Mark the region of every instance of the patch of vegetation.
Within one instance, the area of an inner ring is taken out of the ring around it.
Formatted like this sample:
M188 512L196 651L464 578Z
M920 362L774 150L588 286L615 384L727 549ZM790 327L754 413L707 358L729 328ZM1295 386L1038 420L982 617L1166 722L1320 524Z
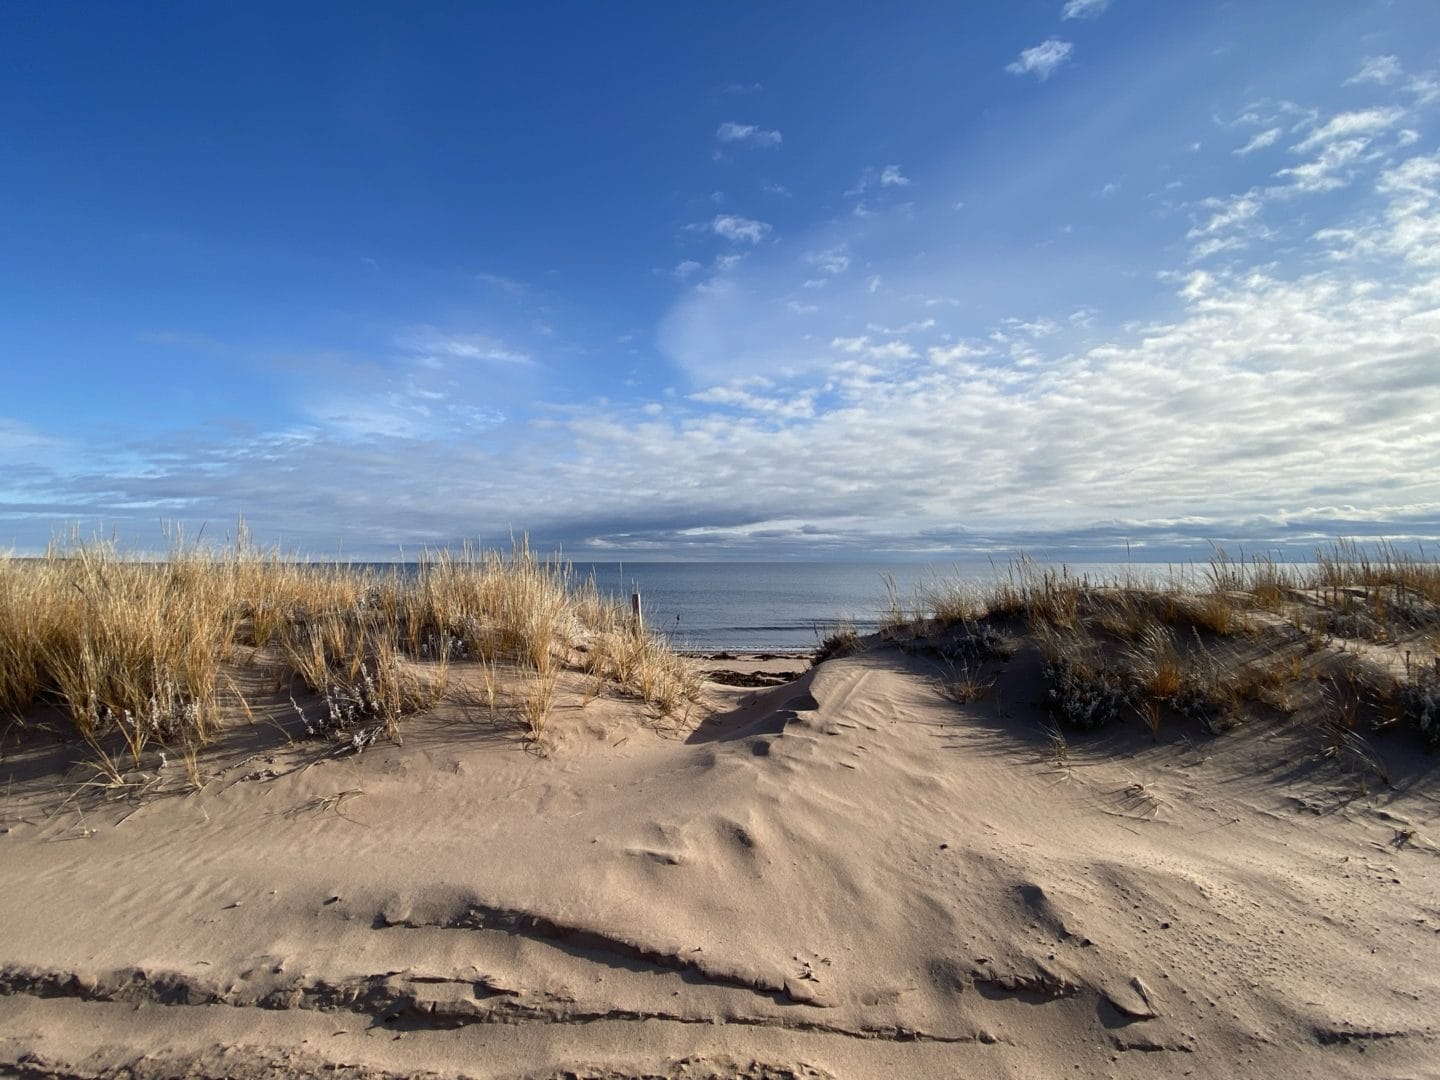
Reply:
M586 582L572 582L568 566L539 560L522 541L509 555L479 551L425 553L414 567L390 569L301 562L251 548L242 525L236 544L217 549L176 540L163 558L129 557L110 542L54 544L41 559L0 557L0 711L22 720L36 705L57 704L67 712L77 732L110 766L117 746L139 768L147 748L179 749L188 760L213 738L225 705L249 711L226 668L257 654L288 680L317 694L323 703L296 707L314 735L354 737L360 729L397 739L401 718L429 707L445 692L452 662L480 666L493 709L495 672L503 666L529 688L519 710L535 738L540 736L561 668L578 666L666 715L699 697L701 683L696 669Z
M828 660L852 655L861 650L862 640L854 624L845 623L837 626L822 638L813 656L812 663L818 664Z

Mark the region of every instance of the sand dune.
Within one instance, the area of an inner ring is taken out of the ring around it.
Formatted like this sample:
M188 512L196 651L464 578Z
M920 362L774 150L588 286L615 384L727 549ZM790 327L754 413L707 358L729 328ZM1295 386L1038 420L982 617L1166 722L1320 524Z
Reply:
M282 751L238 742L203 792L111 802L56 781L54 755L73 752L32 738L10 748L0 820L0 1069L30 1076L804 1076L1440 1075L1434 1002L1440 986L1436 797L1425 789L1430 760L1417 755L1369 793L1317 752L1314 733L1298 725L1254 724L1218 738L1126 728L1071 742L1062 761L1040 730L1039 656L1027 645L982 700L961 707L937 693L932 662L885 648L827 662L790 684L758 689L712 685L706 711L659 730L628 700L583 701L579 684L561 689L548 756L527 752L517 734L453 703L408 724L403 742L336 759L304 741Z

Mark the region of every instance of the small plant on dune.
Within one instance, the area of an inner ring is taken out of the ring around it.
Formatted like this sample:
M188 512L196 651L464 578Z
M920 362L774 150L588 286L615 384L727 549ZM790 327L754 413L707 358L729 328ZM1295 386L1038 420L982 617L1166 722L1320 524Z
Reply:
M1372 773L1384 784L1390 785L1390 773L1382 757L1358 732L1347 726L1344 718L1331 716L1322 720L1322 756L1362 771Z
M919 607L943 628L959 624L972 624L986 616L986 602L984 592L977 586L962 580L929 582L918 590Z
M861 640L857 630L853 624L843 623L834 628L822 638L812 658L814 665L828 660L852 655L860 650Z
M1068 658L1057 658L1046 665L1044 675L1047 685L1047 700L1053 712L1067 725L1080 729L1092 729L1113 721L1119 717L1126 698L1119 674L1111 670Z
M635 681L635 686L641 698L662 716L669 716L686 703L698 700L702 686L702 681L698 672L690 662L667 648L657 647L653 642L642 651L639 669Z
M1103 631L1119 641L1134 642L1141 640L1158 624L1153 609L1152 595L1127 588L1100 600L1095 604L1099 626Z
M943 659L970 664L988 660L1009 660L1019 648L1014 638L999 631L987 621L963 620L950 625L935 638L934 647Z
M1064 772L1068 775L1070 762L1068 742L1062 728L1054 722L1048 722L1042 725L1041 729L1047 740L1050 751L1051 761L1055 768Z
M942 694L958 704L968 704L984 699L994 687L995 679L986 679L978 665L972 666L963 662L956 664L952 659L943 662L942 672L938 682Z
M1157 739L1162 725L1163 706L1158 699L1148 698L1142 700L1135 710L1152 733L1152 738Z
M887 573L884 578L887 594L886 606L880 617L880 629L882 633L892 633L911 628L919 619L908 616L899 594L898 586L893 575Z
M591 636L581 666L597 684L611 683L636 695L663 716L668 716L687 702L698 700L702 689L702 679L694 664L671 649L668 644L639 628L616 620L606 629Z
M1081 583L1070 577L1066 569L1041 568L1029 556L1021 555L1010 563L1004 580L995 583L986 599L986 609L992 615L1023 614L1034 630L1053 629L1072 631L1079 628L1079 611L1083 590Z
M313 621L288 634L283 645L292 670L325 701L325 717L310 719L299 705L295 705L310 735L332 737L350 732L359 725L376 724L367 739L372 740L381 732L396 739L402 716L428 708L443 692L448 676L448 661L442 655L433 666L431 679L424 681L405 667L383 626L369 625L362 608L353 612ZM351 740L365 737L356 732Z
M1172 633L1162 625L1152 625L1143 632L1137 644L1126 653L1127 666L1131 677L1145 695L1156 701L1166 701L1178 694L1184 685L1186 676L1185 664Z
M553 704L558 671L552 667L549 671L536 671L529 677L525 693L520 704L520 714L534 743L540 743L544 735L546 724Z
M1216 590L1201 594L1184 608L1185 616L1192 626L1206 630L1215 635L1223 637L1232 635L1246 628L1247 624L1240 611L1235 597L1227 592Z
M1094 642L1074 632L1049 630L1041 634L1041 645L1047 659L1042 673L1046 686L1046 700L1052 715L1067 725L1082 730L1092 729L1117 720L1126 701L1123 677L1120 672L1106 665Z
M1400 683L1395 690L1393 696L1401 716L1416 727L1428 749L1440 749L1440 676L1427 672L1412 681Z

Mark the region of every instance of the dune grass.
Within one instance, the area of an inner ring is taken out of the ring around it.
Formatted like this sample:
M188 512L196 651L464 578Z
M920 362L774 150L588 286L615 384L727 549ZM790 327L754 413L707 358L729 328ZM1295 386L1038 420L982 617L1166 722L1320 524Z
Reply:
M1288 717L1302 712L1321 727L1331 756L1348 756L1381 773L1364 750L1362 731L1409 723L1431 747L1440 746L1440 565L1391 545L1365 546L1343 540L1318 551L1312 565L1288 565L1267 557L1231 557L1218 547L1207 567L1157 581L1128 578L1097 582L1021 557L998 569L990 582L938 582L919 588L909 614L891 587L882 638L928 642L952 663L963 659L968 684L984 677L974 659L1005 660L1004 634L1026 633L1041 653L1045 699L1055 722L1081 730L1136 716L1157 736L1165 724L1195 721L1212 734L1231 729L1257 711Z
M667 715L698 695L699 677L664 641L647 634L587 582L575 582L567 565L541 560L522 542L509 554L478 550L426 553L411 570L306 563L250 547L242 531L238 543L220 549L176 542L162 558L129 558L108 541L56 543L39 559L0 557L0 713L21 721L37 707L57 704L96 752L118 740L137 767L147 747L177 748L189 756L211 741L231 706L243 705L230 673L240 651L268 656L299 695L311 690L320 701L294 705L313 734L352 738L397 737L402 717L430 706L445 692L453 664L478 666L494 707L497 671L511 671L525 691L516 711L535 738L542 736L561 670L583 670Z

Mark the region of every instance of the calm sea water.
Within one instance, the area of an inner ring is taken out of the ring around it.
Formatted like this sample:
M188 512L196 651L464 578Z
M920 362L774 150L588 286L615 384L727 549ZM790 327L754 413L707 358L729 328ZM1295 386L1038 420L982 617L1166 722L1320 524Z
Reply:
M852 623L862 633L875 630L889 603L888 582L892 581L902 603L909 609L917 588L943 580L989 581L998 573L989 563L920 565L913 564L747 563L575 563L574 570L581 579L592 574L599 589L628 603L633 588L641 592L647 626L669 637L678 648L702 651L732 650L809 651L841 622ZM1066 567L1069 574L1107 580L1125 578L1155 580L1167 578L1172 568L1153 564L1091 564Z

